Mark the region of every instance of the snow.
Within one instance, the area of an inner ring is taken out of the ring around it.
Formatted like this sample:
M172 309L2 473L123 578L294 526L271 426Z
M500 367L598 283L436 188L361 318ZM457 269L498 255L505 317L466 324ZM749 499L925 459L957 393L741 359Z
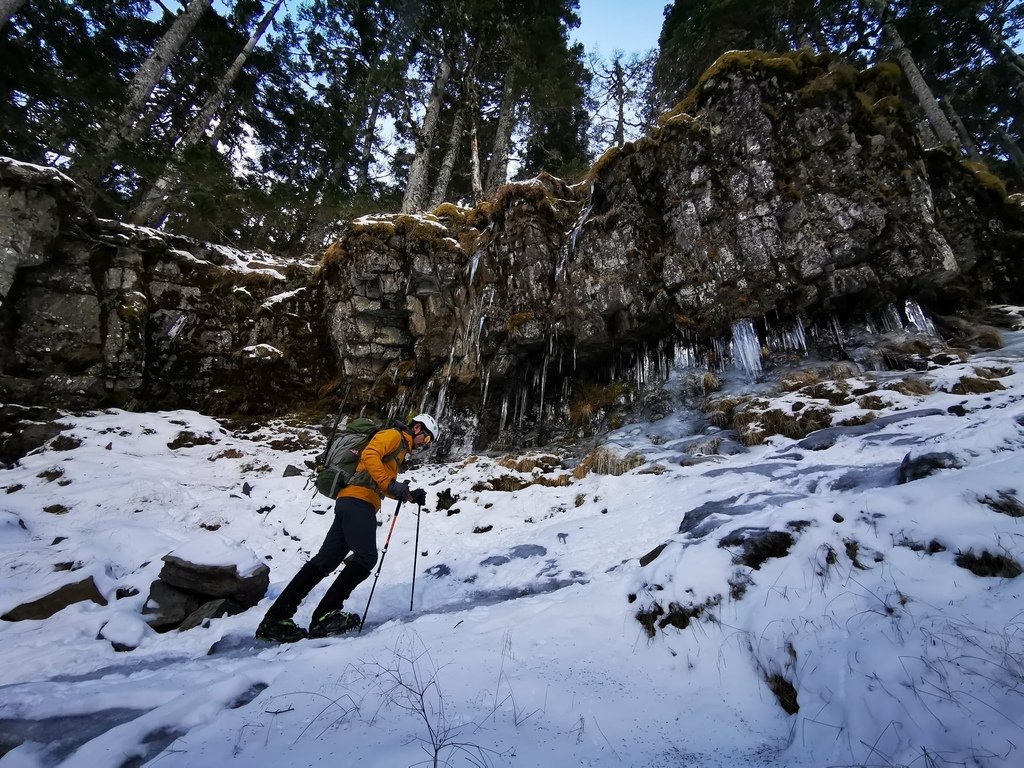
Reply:
M277 294L269 298L260 305L260 310L275 308L276 305L287 302L308 292L308 287L304 286L303 287L290 291Z
M208 533L202 538L194 539L176 548L170 553L182 560L196 564L209 566L218 565L233 566L237 574L243 578L252 575L263 562L253 551L222 535Z
M248 641L269 604L320 543L331 521L330 505L283 469L313 459L322 447L311 428L290 420L233 428L188 410L143 414L114 410L61 416L78 448L37 450L0 475L0 613L90 575L110 604L78 603L43 621L0 622L0 744L10 748L0 766L294 766L333 764L388 767L437 764L511 766L929 766L964 765L1003 768L1020 765L1024 732L1024 578L981 577L957 564L964 555L986 552L1024 561L1024 519L999 512L993 501L1024 493L1024 332L1016 332L1002 349L920 374L936 391L923 397L878 390L888 404L875 420L859 427L826 429L798 441L776 436L748 450L689 463L688 445L718 436L682 405L660 421L627 425L607 438L617 454L640 451L648 463L619 476L590 474L565 486L531 485L518 491L476 490L503 476L551 479L569 474L564 468L519 470L491 455L422 463L407 476L429 494L423 513L401 506L362 634L260 648ZM138 618L165 553L207 562L271 567L271 591L257 608L183 632L155 633ZM751 566L740 563L742 535L757 528L793 536L789 553ZM901 485L897 476L906 455L950 452L961 466ZM1011 369L993 393L957 396L947 390L980 367ZM652 623L652 638L636 617L653 607L702 610L685 629ZM784 679L794 687L800 711L787 715L767 682ZM373 579L358 587L345 608L364 612ZM302 624L330 582L323 582L295 617ZM863 373L854 387L884 383L893 373ZM396 506L386 501L381 516L381 547ZM833 423L865 412L853 403L838 410ZM435 504L444 489L459 497L448 511ZM784 411L801 398L788 393L771 396ZM196 436L190 447L169 448L184 431ZM638 559L666 545L645 567Z

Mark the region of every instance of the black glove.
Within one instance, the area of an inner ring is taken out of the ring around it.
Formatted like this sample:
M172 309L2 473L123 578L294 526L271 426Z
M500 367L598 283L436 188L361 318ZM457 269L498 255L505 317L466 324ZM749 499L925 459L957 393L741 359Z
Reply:
M415 489L410 492L410 500L420 506L425 505L426 503L426 491L422 489Z
M389 485L387 493L391 497L404 502L412 500L410 499L409 482L399 482L396 480Z

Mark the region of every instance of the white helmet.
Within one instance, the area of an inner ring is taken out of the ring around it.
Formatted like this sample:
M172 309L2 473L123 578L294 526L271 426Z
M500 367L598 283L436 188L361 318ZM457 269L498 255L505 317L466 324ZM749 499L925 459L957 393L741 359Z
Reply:
M420 414L412 419L412 423L420 423L425 430L429 433L432 439L436 441L440 436L440 429L435 419L431 416L427 414Z

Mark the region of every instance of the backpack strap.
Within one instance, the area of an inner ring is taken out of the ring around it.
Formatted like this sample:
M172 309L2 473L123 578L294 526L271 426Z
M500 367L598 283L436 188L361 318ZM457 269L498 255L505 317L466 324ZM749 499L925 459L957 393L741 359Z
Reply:
M399 432L400 436L399 445L394 449L381 457L382 463L386 463L392 461L398 461L403 452L407 451L408 447L403 434L412 434L407 429L403 430L404 425L398 424L392 427L387 427L378 431L371 440L375 438L386 429L394 429ZM376 483L368 471L361 470L354 473L348 484L361 486L369 489L380 495ZM360 453L360 461L362 461L362 457Z

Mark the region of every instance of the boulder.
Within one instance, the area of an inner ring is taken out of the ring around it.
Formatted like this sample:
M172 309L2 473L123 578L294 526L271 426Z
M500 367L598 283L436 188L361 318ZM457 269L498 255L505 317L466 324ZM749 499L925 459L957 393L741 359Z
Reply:
M133 612L125 611L118 611L102 625L97 639L104 639L110 642L115 651L124 652L136 649L142 642L147 635L151 635L153 631L139 615Z
M80 581L66 584L40 598L18 606L0 617L0 619L8 621L37 620L49 618L70 605L85 601L90 601L103 606L107 606L107 601L100 592L91 576Z
M188 615L178 628L182 632L201 625L209 619L220 618L225 616L236 615L245 611L248 608L228 598L222 598L205 603Z
M902 461L899 470L899 485L925 478L943 469L958 469L962 467L962 463L954 454L947 452L930 452L921 454L907 453Z
M209 565L190 562L172 554L163 557L164 565L158 578L167 584L179 589L214 598L229 598L246 608L252 607L260 601L269 587L269 567L261 563L250 574L240 575L235 564L221 565Z
M149 597L143 612L149 625L161 632L173 629L187 630L203 624L207 619L240 613L254 606L265 596L269 583L269 569L253 552L223 536L211 533L182 546L162 558L164 564L158 577L151 585Z
M161 632L177 628L182 622L204 602L204 597L193 592L174 587L158 578L152 582L149 595L143 611L143 615L150 626Z

